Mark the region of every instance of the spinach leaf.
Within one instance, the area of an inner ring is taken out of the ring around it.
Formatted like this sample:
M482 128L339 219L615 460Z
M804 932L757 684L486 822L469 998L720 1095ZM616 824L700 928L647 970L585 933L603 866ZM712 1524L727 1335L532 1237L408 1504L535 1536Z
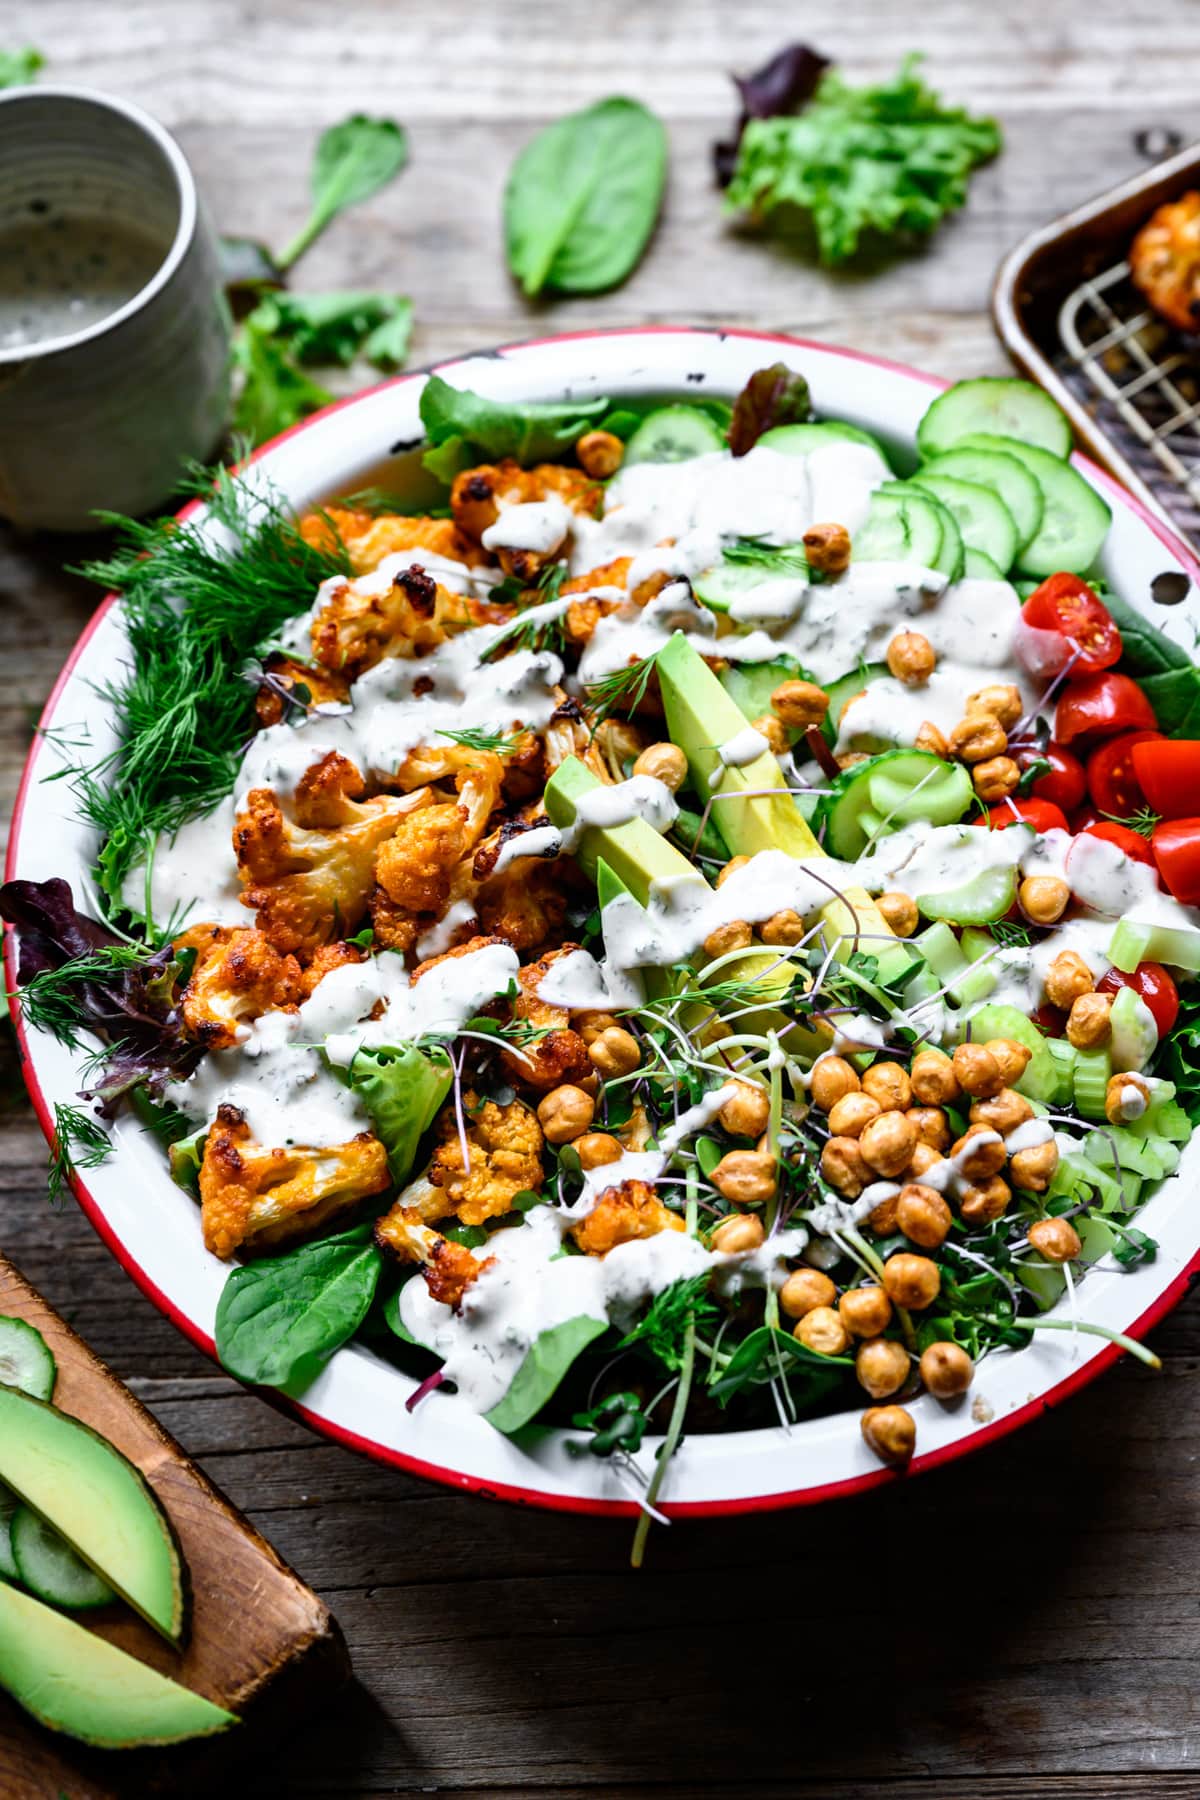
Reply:
M398 1186L406 1180L411 1171L421 1136L428 1128L452 1086L453 1074L448 1056L441 1049L424 1052L409 1044L394 1048L360 1049L351 1062L348 1073L351 1087L363 1103L378 1136L387 1150L390 1174Z
M505 239L509 267L528 297L548 288L561 292L594 293L616 286L629 275L642 256L659 213L666 176L666 136L660 120L639 102L611 97L549 125L522 151L511 171L504 198Z
M400 1283L387 1297L383 1303L382 1311L384 1320L388 1329L403 1342L422 1349L426 1348L413 1336L404 1323L400 1309L400 1301L404 1286L419 1272L414 1268L404 1272Z
M402 127L388 119L372 119L359 113L326 130L318 141L311 175L312 211L305 225L276 261L279 269L287 270L342 211L374 195L402 170L407 159L407 137Z
M795 1399L802 1405L814 1404L838 1386L845 1374L853 1369L853 1360L847 1357L830 1357L816 1353L788 1334L763 1326L749 1333L736 1350L721 1374L710 1386L711 1395L723 1406L747 1388L767 1384L782 1372Z
M821 262L834 265L855 256L865 235L929 234L946 214L966 203L968 178L975 167L1000 151L1001 135L996 122L947 107L916 73L916 58L909 57L891 81L874 87L850 87L832 72L824 75L812 101L799 116L749 120L742 134L736 168L726 196L726 210L747 212L761 220L779 209L794 209L809 216Z
M524 465L559 457L610 408L605 398L579 402L513 404L496 401L468 390L455 388L435 373L427 380L420 399L420 414L430 446L423 458L424 466L448 485L457 473L477 460L512 458Z
M41 53L31 46L15 51L0 51L0 89L29 84L35 80L37 73L44 65L45 59Z
M1144 617L1113 594L1105 592L1104 602L1121 632L1122 647L1121 667L1135 676L1152 704L1160 729L1171 735L1200 738L1200 671L1187 652Z
M302 1246L278 1256L238 1267L229 1277L218 1302L215 1331L217 1351L223 1367L245 1382L299 1391L316 1377L335 1351L354 1334L371 1304L382 1264L381 1254L372 1240L370 1224L363 1224L339 1235Z
M530 1347L504 1397L484 1416L499 1431L510 1435L532 1420L557 1389L572 1364L584 1349L608 1329L605 1321L586 1315L581 1315L540 1332Z
M791 370L782 361L752 373L735 402L728 434L731 452L736 458L745 455L768 429L806 421L811 415L810 389L805 378Z

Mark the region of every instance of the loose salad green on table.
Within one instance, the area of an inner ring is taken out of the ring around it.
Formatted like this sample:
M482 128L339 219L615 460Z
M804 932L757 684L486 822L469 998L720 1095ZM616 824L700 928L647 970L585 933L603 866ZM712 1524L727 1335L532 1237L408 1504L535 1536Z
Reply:
M756 373L736 400L506 405L429 378L421 401L427 502L372 491L291 520L251 479L221 478L208 499L220 525L124 526L117 555L95 575L121 590L132 664L107 697L123 734L117 756L67 770L97 834L104 921L82 916L64 882L9 882L0 900L20 936L20 1006L26 1025L95 1049L81 1109L59 1108L59 1159L104 1157L115 1110L131 1104L162 1139L173 1175L196 1195L207 1253L235 1261L217 1315L220 1356L242 1378L297 1390L353 1338L419 1379L408 1406L471 1406L502 1432L565 1425L580 1455L606 1457L651 1512L679 1437L861 1407L864 1439L883 1462L903 1466L916 1448L910 1396L963 1394L980 1360L1047 1328L1090 1331L1084 1279L1073 1318L1044 1315L1095 1263L1128 1268L1156 1255L1138 1212L1200 1117L1200 676L1191 657L1097 576L1108 505L1071 464L1068 424L1044 393L1016 379L964 381L935 398L903 463L858 424L813 416L803 376L781 364ZM637 1456L646 1432L666 1437L648 1480Z

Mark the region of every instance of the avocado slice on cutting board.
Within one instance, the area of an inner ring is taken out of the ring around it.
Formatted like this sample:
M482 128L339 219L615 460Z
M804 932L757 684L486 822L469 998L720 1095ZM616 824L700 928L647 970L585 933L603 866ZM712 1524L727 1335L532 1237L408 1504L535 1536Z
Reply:
M0 1582L0 1683L24 1709L46 1726L95 1746L111 1749L170 1744L222 1731L239 1722L237 1716L170 1680L31 1596Z
M77 1420L17 1389L0 1386L0 1481L65 1539L75 1552L170 1643L178 1642L184 1625L184 1602L181 1563L171 1526L142 1476L108 1441Z

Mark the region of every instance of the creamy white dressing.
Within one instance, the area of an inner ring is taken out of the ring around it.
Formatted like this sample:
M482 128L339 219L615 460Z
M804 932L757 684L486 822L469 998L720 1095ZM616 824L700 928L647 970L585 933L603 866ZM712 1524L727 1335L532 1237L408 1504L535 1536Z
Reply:
M542 554L556 552L564 542L572 524L573 514L558 495L550 495L541 501L517 504L502 505L496 522L484 531L481 538L482 546L489 551L503 549L521 549Z
M668 830L678 817L679 807L672 791L661 781L648 775L635 775L618 783L600 785L584 793L577 801L574 819L560 834L561 848L568 852L574 851L588 828L613 829L637 819L643 820L661 835Z
M952 892L985 876L991 870L1016 870L1034 843L1034 833L1028 825L1016 824L1002 831L991 831L960 822L936 828L923 823L911 824L880 838L868 855L854 864L855 877L868 892L900 891L915 898Z
M228 795L211 812L186 822L172 837L160 836L155 843L151 871L149 902L152 922L161 929L173 915L178 924L210 923L219 925L250 926L254 921L240 901L242 888L233 851L234 799ZM144 915L147 903L146 864L138 863L129 870L122 885L122 901L134 914Z
M451 947L458 932L475 920L475 906L470 900L460 899L451 902L442 918L417 939L416 947L417 957L423 960L442 954Z
M709 785L716 788L720 783L725 769L745 767L770 750L770 746L766 738L752 726L747 727L716 748L717 763L709 778Z

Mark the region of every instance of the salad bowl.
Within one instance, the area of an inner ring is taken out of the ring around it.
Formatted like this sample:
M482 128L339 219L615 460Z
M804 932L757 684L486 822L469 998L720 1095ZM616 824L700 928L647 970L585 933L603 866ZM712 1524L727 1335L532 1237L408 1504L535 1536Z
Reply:
M847 421L882 441L900 472L914 465L916 428L942 382L866 355L778 335L664 327L560 336L439 365L446 380L501 402L733 398L762 365L782 360L807 377L817 413ZM578 1452L577 1433L532 1425L510 1439L449 1395L409 1409L417 1383L369 1348L356 1343L341 1350L291 1404L314 1429L374 1457L455 1487L546 1507L595 1513L633 1514L638 1502L619 1466ZM1026 1347L985 1357L969 1393L948 1406L923 1395L912 1403L920 1445L909 1470L932 1468L1011 1431L1099 1374L1121 1352L1107 1334L1142 1335L1181 1297L1200 1262L1200 1217L1192 1196L1200 1175L1200 1137L1137 1215L1158 1253L1129 1269L1099 1266L1048 1317L1099 1329L1039 1331ZM131 1118L115 1124L115 1155L71 1179L77 1198L101 1237L144 1293L199 1347L214 1354L214 1320L227 1270L203 1249L196 1204L170 1180L156 1142ZM119 609L110 597L88 624L47 704L17 799L7 869L9 880L67 879L84 911L95 911L90 872L97 847L60 772L63 744L85 738L94 759L114 745L114 727L100 694L121 672L126 645ZM896 1479L863 1442L858 1411L848 1411L773 1427L687 1436L674 1459L659 1507L669 1515L736 1513L812 1502ZM293 510L384 481L396 493L419 485L423 373L413 373L336 404L265 447L254 459L258 472ZM1184 647L1200 629L1200 574L1179 542L1095 467L1078 458L1075 465L1113 511L1099 566L1110 587ZM14 1011L35 1108L49 1138L56 1106L71 1104L82 1085L81 1053L23 1025L18 1004ZM655 1441L648 1438L640 1456L650 1467ZM9 988L16 986L10 935Z

